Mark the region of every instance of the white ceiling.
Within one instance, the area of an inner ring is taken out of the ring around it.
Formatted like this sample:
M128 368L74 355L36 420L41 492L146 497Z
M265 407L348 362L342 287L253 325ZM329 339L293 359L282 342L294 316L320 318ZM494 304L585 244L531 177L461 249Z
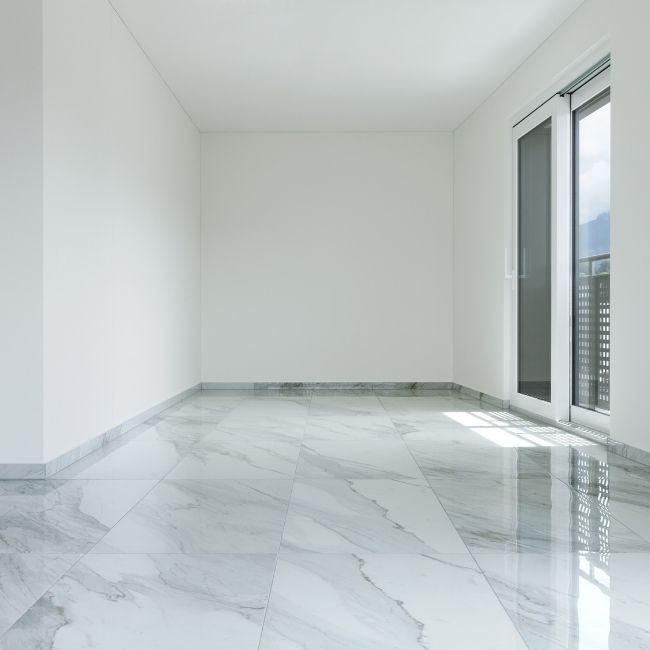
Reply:
M547 37L581 4L582 0L110 0L201 131L402 130L450 130L456 127Z

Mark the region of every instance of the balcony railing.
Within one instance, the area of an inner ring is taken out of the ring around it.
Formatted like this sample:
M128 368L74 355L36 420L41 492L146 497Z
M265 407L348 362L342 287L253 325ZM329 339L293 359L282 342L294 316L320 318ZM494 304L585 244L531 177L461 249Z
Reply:
M610 254L605 254L578 259L578 276L576 282L576 301L574 335L574 363L575 387L574 402L577 406L602 412L609 412L610 392Z

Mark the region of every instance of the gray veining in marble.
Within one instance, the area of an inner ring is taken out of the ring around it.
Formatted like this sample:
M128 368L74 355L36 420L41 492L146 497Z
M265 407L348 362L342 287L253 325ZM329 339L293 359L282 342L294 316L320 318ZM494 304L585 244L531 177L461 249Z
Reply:
M452 441L408 440L407 445L425 476L431 479L453 479L461 480L469 478L531 478L549 476L548 453L545 448L486 448L482 445L467 444L463 445L456 444Z
M244 556L128 555L86 556L53 586L11 629L0 642L3 650L39 650L45 647L60 650L105 650L154 648L158 650L178 650L182 648L222 648L230 650L257 650L274 564L274 557L267 555Z
M309 478L423 478L423 476L404 443L400 440L390 441L343 441L304 440L302 447L295 476Z
M60 479L68 478L81 479L161 479L172 470L189 450L190 445L181 439L176 441L164 440L143 441L137 439L123 444L119 442L108 445L57 473L53 478Z
M641 537L612 517L603 504L593 497L576 493L559 480L549 477L514 480L510 479L478 479L450 480L430 479L430 484L456 528L472 553L496 552L560 552L564 551L607 552L650 552L650 546Z
M255 439L218 434L209 435L193 447L166 477L172 479L279 479L292 477L295 472L300 446L298 442L290 438L283 439L259 437Z
M49 555L27 554L0 554L0 636L8 629L79 559L80 555Z
M399 436L391 420L385 415L358 415L356 416L336 416L328 417L316 416L308 419L304 436L306 440L360 441L367 440L398 440Z
M108 532L92 553L175 553L198 554L221 553L276 553L279 546L288 504L291 482L287 480L166 480L161 482Z
M315 551L325 553L379 552L386 553L466 553L467 549L431 490L425 482L382 479L322 479L318 480L297 480L294 485L283 538L283 548L290 550Z
M442 648L446 650L525 650L526 646L470 556L381 555L333 555L294 553L281 556L278 562L259 650L422 650Z
M446 389L361 385L327 388L309 386L202 391L134 426L104 439L99 450L48 480L0 480L0 647L4 650L158 649L299 650L523 649L536 650L650 650L650 467L612 452L612 447L578 435L579 431L537 420Z
M0 553L38 553L71 554L86 552L100 539L155 485L155 481L137 480L133 481L117 480L105 481L83 480L38 480L34 481L0 481Z
M641 650L650 648L650 554L598 554L556 553L552 554L506 554L477 556L478 563L531 650Z

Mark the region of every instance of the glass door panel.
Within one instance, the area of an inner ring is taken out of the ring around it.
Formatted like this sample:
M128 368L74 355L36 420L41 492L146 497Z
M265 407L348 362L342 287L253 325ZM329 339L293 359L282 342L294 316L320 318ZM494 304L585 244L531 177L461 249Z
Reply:
M517 393L547 402L551 402L552 316L552 261L551 240L552 206L553 194L552 179L553 163L552 120L550 117L519 138L517 145L518 172L517 239L518 278L517 289Z
M572 401L574 406L602 413L609 414L610 337L610 95L608 89L574 110L574 174L573 347L573 378Z

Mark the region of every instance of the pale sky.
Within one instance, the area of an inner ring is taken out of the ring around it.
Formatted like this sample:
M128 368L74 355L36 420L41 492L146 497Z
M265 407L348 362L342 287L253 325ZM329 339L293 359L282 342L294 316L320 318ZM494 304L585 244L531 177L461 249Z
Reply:
M610 211L610 105L609 103L580 120L579 165L580 174L579 181L580 200L579 209L579 223L584 223L593 219L602 213Z

